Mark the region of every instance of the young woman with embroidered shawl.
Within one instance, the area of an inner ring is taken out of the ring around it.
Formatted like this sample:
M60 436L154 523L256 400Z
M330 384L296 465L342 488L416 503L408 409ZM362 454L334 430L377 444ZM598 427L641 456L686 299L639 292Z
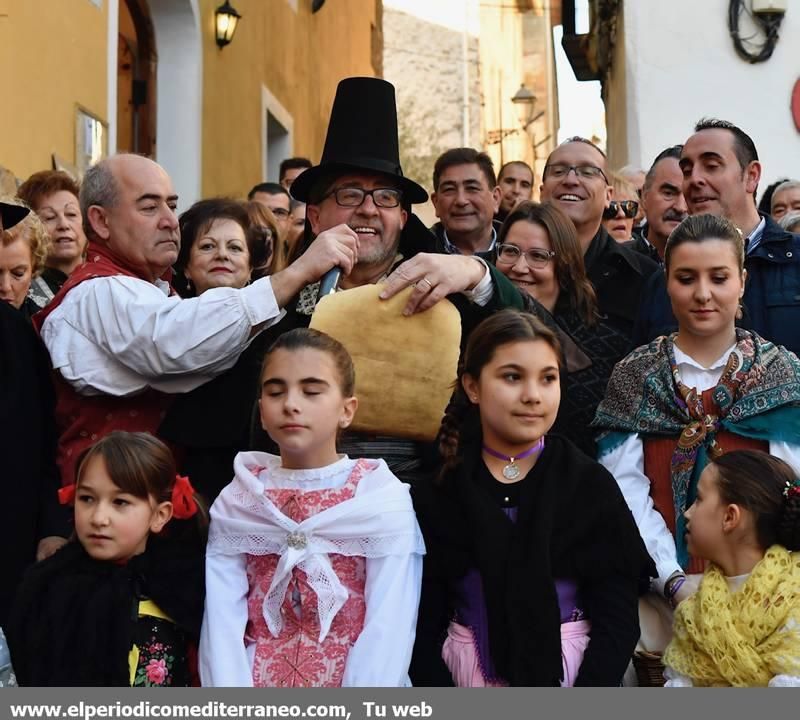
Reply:
M428 551L412 673L414 684L470 686L618 686L639 635L637 604L640 587L646 588L653 568L624 499L609 473L565 438L549 434L560 404L559 362L560 350L555 335L532 315L505 310L482 322L469 337L459 381L439 434L443 467L439 477L413 487L415 505Z
M664 250L667 287L680 330L635 350L617 365L608 385L606 397L597 410L594 427L606 432L599 439L599 457L618 482L658 571L652 587L675 605L690 594L684 573L702 573L704 561L691 557L686 547L684 511L694 502L698 478L709 459L735 449L761 449L800 469L800 362L795 355L749 331L735 327L746 277L742 234L726 219L708 215L687 217L672 233Z

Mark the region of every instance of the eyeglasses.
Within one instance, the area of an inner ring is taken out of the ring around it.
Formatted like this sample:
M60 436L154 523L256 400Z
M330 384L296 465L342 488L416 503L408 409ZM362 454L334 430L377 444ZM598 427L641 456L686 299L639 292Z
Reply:
M617 215L620 208L622 210L626 218L633 218L637 215L639 207L639 203L633 200L617 201L612 200L607 208L604 210L603 215L604 219L614 219Z
M599 167L591 165L577 165L554 164L550 165L545 165L543 176L558 179L564 179L570 172L574 170L577 176L582 179L596 179L602 177L608 185L608 180L603 170Z
M516 263L520 256L523 255L528 266L533 269L544 269L556 254L554 251L546 250L542 248L532 248L523 252L520 248L512 244L499 244L496 246L498 263L510 265Z
M392 188L376 188L372 190L366 190L356 187L343 187L330 191L326 197L333 195L338 206L355 208L360 206L364 201L367 195L371 196L375 205L382 208L392 208L396 207L400 204L402 197L402 191Z

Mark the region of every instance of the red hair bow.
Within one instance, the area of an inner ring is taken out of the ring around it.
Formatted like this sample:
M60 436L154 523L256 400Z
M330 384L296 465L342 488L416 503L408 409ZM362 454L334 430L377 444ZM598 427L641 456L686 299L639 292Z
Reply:
M61 505L70 505L74 504L76 489L76 485L75 483L58 488L58 500Z
M181 520L191 518L197 511L197 504L194 497L194 490L187 476L176 475L176 478L172 493L173 513L174 517Z

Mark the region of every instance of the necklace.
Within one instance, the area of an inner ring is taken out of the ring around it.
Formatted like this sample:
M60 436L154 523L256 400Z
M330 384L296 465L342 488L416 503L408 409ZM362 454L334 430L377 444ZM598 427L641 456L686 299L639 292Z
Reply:
M506 460L508 464L503 467L502 472L503 477L511 481L518 479L521 471L516 461L526 458L536 453L540 453L544 447L544 436L542 436L533 447L514 457L508 456L500 453L490 448L484 444L482 448L485 452L492 456L502 460Z

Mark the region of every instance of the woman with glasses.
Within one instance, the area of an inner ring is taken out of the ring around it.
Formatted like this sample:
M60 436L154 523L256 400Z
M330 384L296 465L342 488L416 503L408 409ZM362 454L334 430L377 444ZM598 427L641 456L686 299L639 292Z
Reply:
M595 453L594 434L589 427L597 406L604 396L606 385L614 366L629 350L627 337L603 321L598 312L595 292L586 275L582 250L573 224L559 209L551 205L524 201L509 214L498 236L495 264L517 287L540 305L534 312L541 317L543 308L551 317L542 320L557 328L564 354L566 376L562 376L563 397L553 431L562 433L593 458Z
M616 173L612 173L610 179L613 190L611 202L603 214L603 224L610 235L620 244L632 240L634 223L639 209L639 199L637 190L628 180Z

